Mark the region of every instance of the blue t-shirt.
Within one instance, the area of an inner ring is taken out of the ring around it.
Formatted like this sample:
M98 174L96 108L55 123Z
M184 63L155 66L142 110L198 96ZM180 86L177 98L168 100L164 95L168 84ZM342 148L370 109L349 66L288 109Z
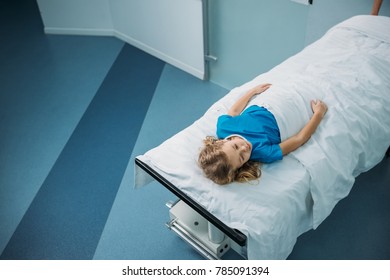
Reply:
M217 136L222 139L234 134L237 134L243 137L252 144L252 152L249 160L259 161L264 163L268 163L282 159L282 152L279 145L281 142L279 129L276 121L273 115L265 108L254 105L249 107L238 116L222 115L218 118L217 127Z

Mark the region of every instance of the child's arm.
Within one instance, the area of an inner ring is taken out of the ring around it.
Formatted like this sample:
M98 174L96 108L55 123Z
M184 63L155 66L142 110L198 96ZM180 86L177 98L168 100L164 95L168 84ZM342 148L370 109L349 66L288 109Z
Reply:
M327 111L327 105L321 101L311 101L311 106L314 114L307 124L295 135L287 139L280 144L280 147L282 151L283 156L295 150L301 146L308 141L317 128L324 116Z
M240 114L244 109L252 97L263 92L268 89L271 85L272 84L262 84L257 86L246 92L243 96L239 98L233 106L229 109L228 114L228 115L232 116L236 116Z

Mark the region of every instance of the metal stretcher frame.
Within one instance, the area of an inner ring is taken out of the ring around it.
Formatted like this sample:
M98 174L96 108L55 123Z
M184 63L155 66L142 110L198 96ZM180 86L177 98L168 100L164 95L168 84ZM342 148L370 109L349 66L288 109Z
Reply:
M213 215L202 207L202 206L195 201L189 197L182 191L154 170L149 166L140 160L136 158L134 163L151 176L157 181L169 190L194 210L228 236L231 240L235 242L240 246L246 246L247 238L244 234L237 230L229 227L226 225Z
M182 201L222 232L240 247L241 253L235 249L233 249L243 257L246 258L246 253L247 237L242 233L239 230L229 227L205 209L198 203L192 199L177 187L153 169L150 166L139 159L135 157L135 164L154 179L174 194L178 199ZM168 228L174 231L183 239L202 255L207 258L213 260L220 259L211 251L195 238L196 239L191 238L191 234L189 234L179 226L178 231L171 220L171 224L167 224ZM390 146L385 153L385 158L390 158Z

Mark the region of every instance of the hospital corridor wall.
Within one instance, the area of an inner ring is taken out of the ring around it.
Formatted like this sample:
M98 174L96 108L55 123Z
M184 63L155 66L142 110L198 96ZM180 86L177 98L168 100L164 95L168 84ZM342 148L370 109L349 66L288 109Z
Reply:
M36 0L1 0L0 5L0 33L2 37L0 50L0 259L80 259L127 260L138 259L195 260L203 258L178 237L167 230L164 224L169 218L165 202L176 198L156 182L146 188L134 190L132 186L134 157L148 150L194 122L215 102L227 93L228 88L209 81L204 81L114 37L45 34ZM390 188L390 159L386 158L372 170L359 176L349 196L340 202L329 217L317 230L308 232L299 238L289 259L390 259ZM237 61L237 69L244 68L244 62ZM235 259L237 255L231 254L225 258Z
M124 41L197 77L203 79L205 75L203 24L203 0L109 0L37 0L46 33L51 34L85 35L106 36L113 36Z
M163 60L201 79L206 78L223 87L231 89L255 77L260 73L266 72L320 37L332 26L354 15L368 14L371 10L373 0L319 0L313 1L313 5L303 5L290 0L211 0L142 0L127 1L123 0L88 0L84 1L68 0L37 0L44 25L45 32L51 34L68 34L114 36ZM390 15L390 3L384 0L379 15Z
M252 79L260 73L266 72L320 37L331 27L352 16L362 14L369 14L374 0L314 0L312 5L304 5L288 0L244 0L240 1L232 0L214 0L209 2L209 45L210 53L218 59L209 63L211 81L224 87L230 89ZM384 0L378 15L390 16L390 1Z

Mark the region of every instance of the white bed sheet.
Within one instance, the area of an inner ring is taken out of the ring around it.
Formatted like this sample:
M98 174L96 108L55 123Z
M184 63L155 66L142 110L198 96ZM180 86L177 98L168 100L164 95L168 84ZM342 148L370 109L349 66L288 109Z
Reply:
M248 259L286 259L291 252L298 236L311 228L316 228L331 212L337 202L348 195L358 174L371 168L381 160L390 144L390 17L357 16L335 26L322 38L268 72L260 75L251 81L234 89L216 103L196 122L155 148L137 157L148 165L227 225L244 233L248 238ZM269 108L275 115L283 138L288 137L310 118L311 112L308 100L321 98L329 105L328 113L312 138L302 147L278 162L262 165L262 176L258 182L247 184L235 183L222 187L205 178L196 163L200 147L205 136L215 134L215 126L218 116L225 113L238 97L254 85L267 82L273 83L272 89L252 100L249 105L258 104ZM136 186L145 185L147 177L141 170L136 168Z

